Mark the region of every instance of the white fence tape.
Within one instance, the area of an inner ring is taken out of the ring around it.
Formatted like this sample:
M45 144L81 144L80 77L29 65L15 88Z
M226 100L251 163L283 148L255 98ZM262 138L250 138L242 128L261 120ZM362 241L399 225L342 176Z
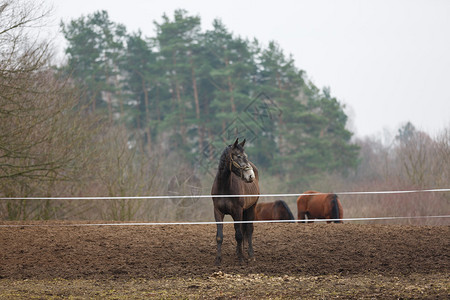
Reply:
M130 199L128 200L137 199L175 199L196 198L205 198L232 197L241 197L244 195L169 195L162 195L160 196L139 196L117 197L46 197L0 197L0 200L119 200ZM381 194L400 194L415 193L438 192L450 192L450 188L444 188L442 189L434 189L412 190L383 191L351 192L334 192L335 194L340 195L358 195ZM245 197L257 197L297 197L301 195L309 195L328 194L326 193L316 193L312 194L302 193L296 194L267 194L249 195L245 195Z
M229 224L242 223L240 224L251 223L303 223L306 221L322 222L339 221L362 221L385 220L408 219L416 219L439 218L449 218L450 215L442 215L438 216L424 216L386 217L353 218L337 219L322 219L300 220L275 220L253 221L230 221L216 222L212 221L196 222L151 222L129 223L83 223L61 224L0 224L0 228L5 227L73 227L96 226L140 226L185 225L206 225Z
M0 224L0 227L24 227L53 226L69 227L78 226L145 226L178 225L199 225L222 224L249 223L303 223L305 220L268 220L264 221L248 221L200 222L160 222L128 223L93 223L53 224ZM0 200L101 200L146 199L167 199L204 198L229 197L242 197L242 195L170 195L172 196L163 195L161 196L141 196L119 197L8 197L0 197ZM443 218L449 218L450 215L440 215L438 216L408 216L404 217L400 216L384 217L353 218L339 219L318 219L306 220L315 222L346 221L362 221L385 220L408 219ZM359 195L382 194L399 194L416 193L439 192L450 192L448 187L443 189L404 190L390 191L378 191L356 192L336 192L337 195ZM247 197L297 197L301 195L310 195L327 194L325 193L316 193L312 194L302 193L300 194L272 194L244 195Z

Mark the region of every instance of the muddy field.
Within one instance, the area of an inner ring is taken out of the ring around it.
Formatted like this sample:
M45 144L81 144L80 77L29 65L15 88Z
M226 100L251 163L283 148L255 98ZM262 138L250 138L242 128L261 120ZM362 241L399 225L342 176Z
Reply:
M404 298L445 299L450 296L450 226L365 225L351 224L255 224L254 247L256 260L241 265L236 261L233 225L225 225L222 266L215 266L215 225L175 226L73 226L69 223L50 223L38 222L39 226L0 227L0 298L65 298L69 296L76 298L300 298Z

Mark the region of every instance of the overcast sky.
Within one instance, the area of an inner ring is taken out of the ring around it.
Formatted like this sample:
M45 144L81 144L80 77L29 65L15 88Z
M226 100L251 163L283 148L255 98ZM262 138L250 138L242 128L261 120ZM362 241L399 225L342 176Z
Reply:
M286 54L292 54L298 68L305 70L314 84L320 88L328 86L335 97L347 106L346 111L351 119L350 128L359 136L381 136L386 130L395 134L400 125L410 121L419 129L429 132L433 136L450 126L450 0L389 0L345 1L339 0L283 1L254 1L242 0L214 1L188 0L138 1L84 0L70 1L46 0L54 5L54 18L66 21L101 10L107 10L112 21L124 24L129 31L141 30L145 36L156 36L153 21L161 22L161 16L165 13L172 18L174 9L184 8L192 15L201 16L203 30L210 29L213 20L218 17L236 35L249 38L256 38L265 45L271 40L277 41ZM55 31L59 29L55 24Z

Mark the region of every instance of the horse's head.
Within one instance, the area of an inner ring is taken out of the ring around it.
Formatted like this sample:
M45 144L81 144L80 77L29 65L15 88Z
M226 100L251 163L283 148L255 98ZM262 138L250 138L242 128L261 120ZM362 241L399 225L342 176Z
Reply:
M232 172L248 183L252 182L255 178L255 174L251 165L244 150L245 138L240 144L237 138L233 145L229 145L229 167Z

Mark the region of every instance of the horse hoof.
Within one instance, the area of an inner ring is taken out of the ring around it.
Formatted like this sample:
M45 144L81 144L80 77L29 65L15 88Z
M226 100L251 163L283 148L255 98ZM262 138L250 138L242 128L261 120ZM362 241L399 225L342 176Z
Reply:
M220 266L221 264L221 258L217 257L215 260L215 264L216 266Z

